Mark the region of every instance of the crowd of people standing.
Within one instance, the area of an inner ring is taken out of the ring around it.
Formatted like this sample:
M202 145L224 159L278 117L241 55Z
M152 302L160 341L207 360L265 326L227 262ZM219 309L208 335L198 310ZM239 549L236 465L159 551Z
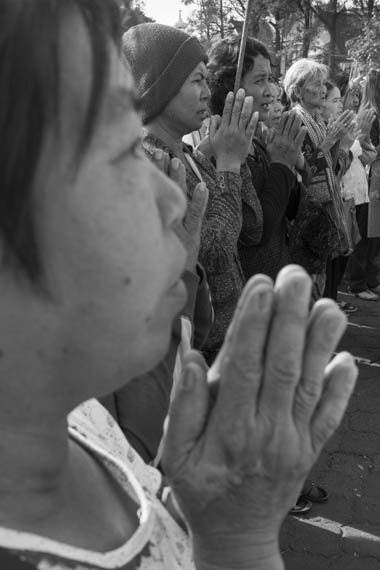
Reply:
M354 360L348 353L333 355L347 322L336 302L336 288L349 254L347 272L353 292L365 299L377 300L378 281L370 271L374 260L373 242L366 233L367 169L372 183L380 144L375 72L368 74L360 106L351 84L347 89L341 114L339 87L329 83L328 68L305 58L293 64L280 84L273 80L270 53L260 41L248 38L240 86L233 92L241 38L221 39L207 54L197 39L178 29L154 23L138 25L121 36L121 17L115 0L0 0L0 240L1 246L0 301L0 567L9 570L225 570L229 569L284 570L278 538L283 520L306 492L317 502L327 499L325 490L305 480L320 451L342 419L357 376ZM190 147L183 139L200 130L199 144ZM320 299L329 290L331 299Z

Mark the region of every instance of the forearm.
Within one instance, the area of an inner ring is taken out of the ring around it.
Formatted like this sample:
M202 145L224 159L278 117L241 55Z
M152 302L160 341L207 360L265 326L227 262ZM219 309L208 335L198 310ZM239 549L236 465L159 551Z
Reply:
M196 350L200 350L203 348L206 341L213 322L213 311L209 289L204 269L198 263L198 271L202 276L198 287L194 310L194 323L193 346Z
M306 159L304 159L304 161L302 169L298 168L297 169L298 173L301 175L303 184L307 186L311 183L312 175L311 169Z
M376 159L377 155L377 154L376 150L372 144L369 140L364 140L361 144L362 149L362 153L360 157L359 157L364 166L369 165Z
M263 225L263 213L261 204L256 189L253 185L251 171L246 161L241 169L242 183L242 188L241 192L242 198L242 229L239 238L245 245L250 246L258 245L262 241Z
M338 155L337 163L336 165L335 172L338 182L340 181L342 177L347 171L351 165L353 157L352 153L348 150L344 149L340 149Z
M227 539L208 540L206 545L200 544L193 536L193 548L195 565L198 570L285 570L285 566L281 555L277 538L263 542L261 537L257 540L251 539L248 544L241 544L239 539L235 540L229 536Z
M205 268L208 274L213 272L222 273L229 267L235 254L237 241L241 231L242 224L241 183L240 175L227 172L217 174L217 183L213 189L209 188L210 194L209 201L203 222L201 234L201 243L199 256L199 260Z
M195 560L195 566L197 570L266 570L285 570L285 566L282 558L280 554L269 557L259 561L255 556L253 560L245 565L239 564L235 566L229 565L227 566L224 561L222 565L216 564L205 563L201 561Z

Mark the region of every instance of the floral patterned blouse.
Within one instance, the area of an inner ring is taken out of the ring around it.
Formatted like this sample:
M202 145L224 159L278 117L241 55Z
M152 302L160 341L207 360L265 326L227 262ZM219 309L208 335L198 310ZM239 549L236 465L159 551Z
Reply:
M114 550L104 553L90 551L58 542L36 535L0 527L0 564L3 555L16 557L15 568L35 568L39 570L175 570L195 570L192 558L191 540L181 527L176 523L158 497L162 488L161 474L156 469L145 464L138 454L134 451L112 417L98 401L92 399L79 406L69 416L69 433L72 438L100 460L127 493L138 505L139 527L126 543ZM12 570L12 563L6 565L7 570Z

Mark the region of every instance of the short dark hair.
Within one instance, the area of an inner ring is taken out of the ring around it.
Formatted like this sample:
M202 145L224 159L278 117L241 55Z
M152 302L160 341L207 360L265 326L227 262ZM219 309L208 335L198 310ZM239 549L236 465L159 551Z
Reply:
M75 10L82 17L89 34L93 56L92 89L83 128L79 138L78 156L84 152L91 139L100 107L102 95L109 68L109 42L110 38L120 49L121 30L119 10L114 0L0 0L0 221L0 230L3 265L8 267L27 277L31 283L41 290L45 289L43 265L38 243L33 204L33 182L40 157L46 129L51 124L58 124L59 108L59 65L59 47L60 27L63 16Z
M330 79L327 79L325 84L327 92L328 93L334 89L336 87L340 88Z
M208 66L209 72L209 85L211 93L210 102L211 113L222 114L225 100L227 93L233 90L234 86L241 40L240 35L220 40L211 47L208 54L209 58ZM242 72L242 77L254 67L254 61L258 54L271 61L270 53L262 42L249 36L247 40Z

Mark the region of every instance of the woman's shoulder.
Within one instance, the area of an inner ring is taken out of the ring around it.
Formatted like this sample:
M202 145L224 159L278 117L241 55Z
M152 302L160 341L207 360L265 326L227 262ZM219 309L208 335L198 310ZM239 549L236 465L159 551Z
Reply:
M143 130L142 141L142 147L145 153L151 158L152 158L156 150L160 149L170 155L171 154L170 150L161 139Z

